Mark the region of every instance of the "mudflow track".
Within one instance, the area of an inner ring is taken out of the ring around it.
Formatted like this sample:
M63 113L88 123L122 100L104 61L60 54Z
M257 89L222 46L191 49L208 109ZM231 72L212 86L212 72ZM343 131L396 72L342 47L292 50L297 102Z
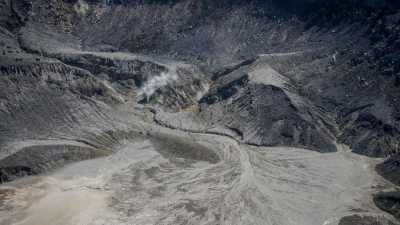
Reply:
M351 215L355 212L367 215L382 214L373 204L371 195L382 181L374 172L375 160L349 152L343 146L339 152L325 154L297 148L277 147L257 147L241 144L228 137L209 134L194 134L157 126L152 126L149 130L150 137L143 137L135 141L129 140L117 147L116 153L106 157L74 163L56 171L41 176L24 178L1 186L1 202L0 224L37 225L47 224L70 225L80 224L93 225L114 224L118 225L185 224L215 224L238 225L251 224L324 225L337 224L342 217Z

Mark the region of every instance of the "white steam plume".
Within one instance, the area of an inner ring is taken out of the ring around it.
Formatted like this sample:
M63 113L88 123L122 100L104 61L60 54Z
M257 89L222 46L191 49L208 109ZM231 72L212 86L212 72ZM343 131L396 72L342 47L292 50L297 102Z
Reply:
M144 96L149 97L154 94L154 92L158 89L167 85L177 80L178 80L178 74L177 76L176 72L162 72L159 76L155 76L153 77L145 83L139 92L139 96Z

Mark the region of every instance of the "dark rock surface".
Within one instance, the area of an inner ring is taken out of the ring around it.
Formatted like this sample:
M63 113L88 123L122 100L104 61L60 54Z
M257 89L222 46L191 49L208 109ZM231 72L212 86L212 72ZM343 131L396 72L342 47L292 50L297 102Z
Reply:
M381 209L389 213L393 214L396 218L400 219L400 192L397 188L393 190L385 190L374 195L374 201L377 206ZM383 162L376 166L376 171L382 176L389 181L397 185L400 185L400 158L398 154L395 154L388 158Z
M0 183L9 182L17 178L30 175L40 174L55 168L60 167L69 163L102 156L107 155L107 152L92 148L83 146L53 145L46 145L40 146L32 146L24 148L16 153L1 160L0 161Z
M356 215L351 215L353 216L348 216L341 219L339 223L339 225L393 225L397 223L395 223L385 218L381 218L372 216Z
M381 209L393 215L398 219L400 219L400 192L398 191L384 191L386 192L381 192L375 195L374 197L374 201L377 206Z
M388 180L392 182L397 185L400 185L400 156L398 155L393 155L393 156L385 160L384 162L377 165L376 169L379 174L384 177Z
M293 84L288 77L283 76L269 66L268 61L269 56L261 56L255 62L242 68L240 68L217 79L206 96L200 101L200 110L202 115L206 120L211 121L215 120L216 122L240 133L244 141L249 144L275 146L280 145L299 146L303 146L323 152L327 152L336 151L334 132L334 123L324 116L322 111L316 108L311 102L299 95Z

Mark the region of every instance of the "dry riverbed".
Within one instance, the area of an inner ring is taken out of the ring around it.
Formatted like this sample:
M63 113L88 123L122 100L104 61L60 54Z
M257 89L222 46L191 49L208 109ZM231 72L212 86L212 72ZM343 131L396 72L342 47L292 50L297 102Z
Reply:
M107 224L120 225L190 224L263 225L273 224L292 225L336 225L342 217L354 214L390 217L377 209L372 200L372 196L385 182L374 172L374 167L379 160L357 155L345 149L335 153L323 154L303 149L283 147L266 148L243 145L227 137L203 134L189 134L162 128L158 138L131 142L119 146L116 153L107 157L78 162L48 174L20 179L0 186L0 225L41 225L46 224L69 225L103 225Z

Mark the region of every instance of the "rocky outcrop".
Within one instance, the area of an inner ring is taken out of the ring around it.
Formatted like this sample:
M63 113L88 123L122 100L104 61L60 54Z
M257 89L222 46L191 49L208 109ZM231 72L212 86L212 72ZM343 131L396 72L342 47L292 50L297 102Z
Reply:
M40 7L40 0L27 7L19 5L12 6L26 16L25 22L16 26L19 43L8 44L9 48L17 46L15 52L27 51L57 59L70 67L84 69L93 80L80 85L78 92L90 98L94 97L108 104L129 103L149 104L160 107L165 111L180 111L195 107L200 99L200 117L211 124L216 123L242 137L245 142L260 145L280 145L303 146L322 151L335 151L335 141L345 142L359 153L372 156L383 156L397 150L398 138L396 104L397 98L396 83L389 79L373 76L381 68L391 68L396 72L396 65L380 63L378 68L370 62L376 56L378 47L368 50L371 40L363 35L370 27L363 29L353 21L343 24L327 26L332 32L314 27L306 27L307 22L290 16L280 5L268 7L257 2L249 5L233 1L234 10L225 7L225 2L208 4L212 10L203 8L205 2L182 1L174 3L146 2L142 4L129 1L124 2L84 1L54 1L47 7ZM207 77L202 71L188 64L123 53L109 53L84 50L116 51L120 49L146 53L154 53L175 58L174 54L200 66L207 71L214 72L214 76ZM391 15L384 18L384 29L396 30L396 17ZM236 65L236 61L276 49L290 53L262 55L257 59L244 60ZM4 39L17 41L16 35L4 30ZM374 40L383 43L395 40L392 36ZM132 30L125 29L140 18L141 23ZM363 7L363 14L383 9L368 8ZM227 63L234 66L226 66L221 70L214 71ZM118 24L121 30L116 31L114 26L109 24ZM218 37L224 37L224 42L219 41ZM213 89L207 93L210 83ZM319 8L330 8L329 4ZM226 15L223 20L218 14ZM216 46L208 49L203 46ZM271 19L272 15L280 19ZM366 67L372 68L365 72Z
M193 106L207 91L209 84L208 78L191 66L183 66L178 71L157 61L141 66L137 59L122 59L113 55L101 54L95 52L125 50L182 59L199 65L204 71L214 73L214 78L240 69L228 65L245 66L252 62L251 58L266 52L287 52L278 56L263 56L268 65L279 74L290 79L292 87L290 101L301 101L300 113L294 112L287 121L272 128L273 121L281 121L278 117L271 120L258 129L256 125L248 125L253 128L239 129L256 141L248 141L255 144L281 144L286 143L311 147L322 146L333 151L333 139L348 144L355 152L376 157L388 155L397 150L399 135L397 113L398 89L396 85L398 68L396 62L397 7L396 3L381 1L377 4L345 1L337 1L340 7L334 8L334 4L303 0L300 8L298 2L289 1L266 5L257 1L245 4L238 1L225 1L216 3L209 1L180 1L174 2L144 1L140 3L131 1L53 1L48 8L40 7L40 1L35 2L30 9L36 16L28 16L28 23L18 30L23 49L56 57L69 64L84 68L95 75L106 77L111 86L142 103L162 106L164 110L179 111ZM250 86L246 102L254 95L271 94L264 90L256 91L260 87ZM267 137L267 129L278 129L274 133L286 133L281 142L282 135ZM238 129L241 116L235 116L232 128ZM165 87L155 92L152 87L155 82ZM153 75L142 77L136 74L146 74L150 70ZM293 120L305 120L305 124L297 124ZM303 114L302 118L294 118L293 114ZM296 134L300 130L305 132L302 137ZM178 77L179 82L167 83ZM148 82L149 88L142 86L144 82ZM309 111L314 115L304 118ZM82 54L77 52L85 50L91 51ZM137 90L129 92L132 85ZM324 137L318 137L321 129ZM353 7L358 7L359 11L355 12ZM227 89L219 92L231 92ZM139 97L131 93L138 92ZM289 95L285 92L277 95ZM323 17L318 22L314 19ZM344 15L347 20L341 20ZM259 122L264 119L253 120Z
M389 219L382 217L378 217L371 215L352 215L343 218L340 220L339 225L394 225L397 223Z
M5 0L1 0L0 3L0 26L4 28L12 30L23 25L26 21L29 15L29 11L31 10L32 4L28 1L23 0L19 1Z
M339 141L348 144L355 152L366 155L376 157L386 156L398 151L398 131L397 110L394 102L398 101L397 90L392 79L376 76L380 72L375 68L365 69L368 65L367 60L355 63L357 56L347 50L337 52L325 49L317 51L296 52L292 54L275 54L263 56L265 62L278 73L290 79L293 87L292 91L313 103L319 111L321 110L324 118L332 118L334 130L340 131L335 134ZM352 48L355 53L364 51L360 44L358 48Z
M400 190L397 188L390 188L392 189L387 189L377 193L374 196L374 201L377 206L384 211L390 213L399 219L400 217ZM376 171L382 176L389 181L396 185L400 185L400 156L397 154L395 154L390 157L388 157L385 161L381 163L376 166Z
M154 58L137 55L122 53L117 53L81 52L83 53L62 54L60 57L64 63L86 69L95 75L101 77L125 97L125 101L138 102L144 104L156 105L167 110L178 111L196 104L201 97L208 89L208 80L204 73L194 66L185 63L162 60L159 61Z
M395 190L393 191L385 191L374 195L374 201L377 206L381 209L391 214L398 219L400 219L400 192L399 190Z
M81 52L78 39L48 25L29 23L23 28L16 34L5 29L1 32L3 53L0 57L0 134L0 163L2 182L10 181L20 176L39 174L72 162L100 156L111 153L113 148L125 140L141 136L137 114L133 113L131 108L140 103L161 107L173 111L178 111L197 103L208 87L208 82L201 71L194 66L184 63L125 53ZM27 140L42 140L50 142L45 145L32 146L34 142L21 148L14 147ZM85 146L58 143L68 141L84 144Z
M210 91L201 101L201 115L209 121L215 121L214 123L227 127L240 133L244 141L249 144L274 146L279 145L302 146L324 152L336 151L335 142L335 135L334 124L314 105L305 98L299 95L294 85L289 78L280 74L270 66L263 56L262 56L253 63L245 66L223 76L220 76L211 87Z
M388 158L382 163L378 164L376 168L377 172L388 180L397 185L400 185L400 156L397 154Z
M9 182L21 177L25 176L41 174L67 164L73 162L94 158L107 155L107 151L93 148L89 146L80 145L47 145L45 143L42 145L34 145L21 149L16 153L0 160L0 183Z

